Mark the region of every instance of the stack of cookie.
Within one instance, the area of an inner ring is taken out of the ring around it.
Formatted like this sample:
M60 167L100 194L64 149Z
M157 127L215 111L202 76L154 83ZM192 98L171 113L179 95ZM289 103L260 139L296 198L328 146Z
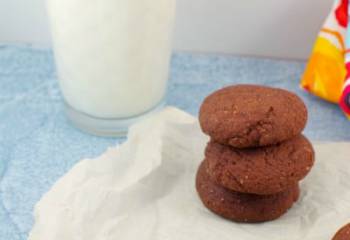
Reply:
M201 106L199 118L202 130L211 137L205 152L205 159L201 164L197 172L196 187L200 197L205 206L220 216L239 222L262 222L276 219L285 213L299 197L299 182L308 174L314 163L314 150L309 141L301 134L307 122L307 110L301 99L293 93L280 89L250 85L236 85L219 90L207 97Z

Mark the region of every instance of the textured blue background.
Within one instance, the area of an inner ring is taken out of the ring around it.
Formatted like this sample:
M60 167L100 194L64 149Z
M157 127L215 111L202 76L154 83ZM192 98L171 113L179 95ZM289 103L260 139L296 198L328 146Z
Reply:
M86 157L93 157L102 153L108 146L112 146L124 139L101 138L82 133L71 126L66 120L63 113L62 97L59 90L51 51L46 49L35 49L28 46L18 46L0 45L0 239L8 240L25 239L33 224L32 211L35 204L57 179L65 173L79 160ZM301 91L298 86L299 80L305 66L304 62L274 60L246 58L218 55L196 55L180 53L173 56L171 77L167 99L169 105L173 105L196 115L200 104L204 97L214 90L223 86L235 83L256 83L285 88L295 92L304 99L309 109L310 120L305 134L313 140L334 141L350 141L350 125L337 106L320 100Z

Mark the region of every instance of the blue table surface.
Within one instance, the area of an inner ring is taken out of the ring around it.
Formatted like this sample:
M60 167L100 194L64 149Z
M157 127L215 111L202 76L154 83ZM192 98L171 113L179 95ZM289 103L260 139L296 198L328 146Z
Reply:
M83 158L92 158L104 152L108 148L125 139L96 137L81 132L70 125L65 118L63 111L62 97L58 85L51 49L39 49L24 45L0 45L0 239L9 240L26 239L33 223L32 211L35 204L60 176L64 174L78 161ZM305 134L313 140L322 141L350 141L350 124L336 105L328 103L310 95L299 89L299 81L305 66L305 62L236 57L232 56L179 53L173 55L172 63L171 76L167 98L168 104L178 107L195 115L203 98L214 90L235 83L256 83L284 88L295 92L304 99L309 109L309 121Z

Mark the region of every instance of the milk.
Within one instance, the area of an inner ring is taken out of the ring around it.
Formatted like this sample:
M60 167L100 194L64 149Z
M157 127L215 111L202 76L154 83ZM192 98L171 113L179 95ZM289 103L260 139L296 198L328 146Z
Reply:
M128 118L148 111L158 105L164 99L167 83L171 50L171 40L175 8L175 0L48 0L48 9L51 22L51 27L56 61L61 89L67 104L77 111L95 118L110 119Z

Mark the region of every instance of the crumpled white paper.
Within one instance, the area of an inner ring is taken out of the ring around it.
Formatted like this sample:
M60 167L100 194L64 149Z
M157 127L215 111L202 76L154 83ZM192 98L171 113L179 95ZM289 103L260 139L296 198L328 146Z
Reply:
M218 240L259 240L263 239L276 240L329 240L338 228L350 221L350 143L315 144L315 149L317 154L315 166L311 173L301 185L302 191L300 199L286 215L275 221L259 224L239 224L228 221L213 214L204 207L197 196L194 183L196 170L204 155L204 149L208 138L201 133L197 120L188 114L174 108L167 108L163 112L132 127L127 141L119 147L109 149L106 153L95 159L81 161L54 185L50 191L40 200L35 209L35 224L30 234L29 240L133 240L137 239L148 240Z

